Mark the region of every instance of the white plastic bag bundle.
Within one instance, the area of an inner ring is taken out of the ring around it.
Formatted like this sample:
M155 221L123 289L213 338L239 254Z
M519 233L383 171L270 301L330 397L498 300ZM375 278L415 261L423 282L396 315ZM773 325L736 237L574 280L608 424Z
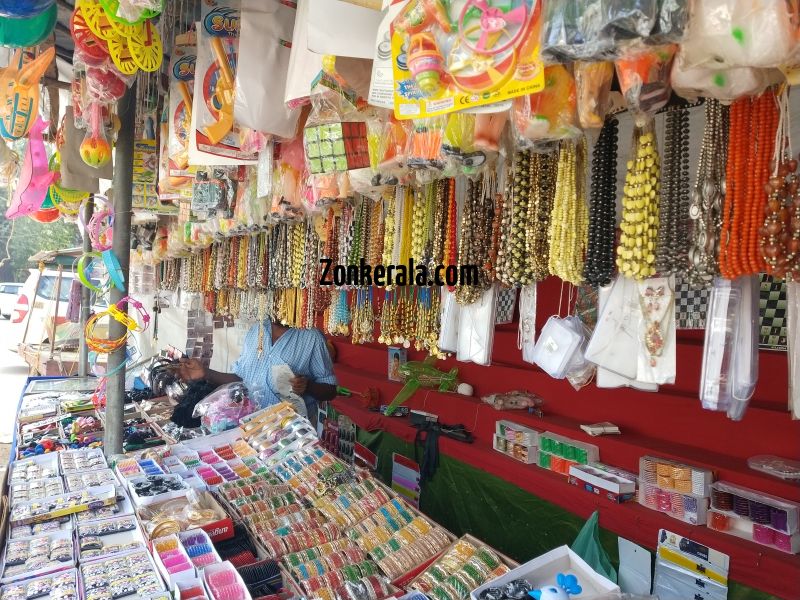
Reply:
M732 101L740 97L757 95L764 91L768 86L781 80L783 75L776 69L764 69L749 67L735 67L723 68L700 66L689 67L682 53L679 53L674 62L671 73L671 82L674 92L678 95L689 100L693 101L699 97L713 98L722 101Z
M781 0L694 0L688 31L682 47L687 67L703 66L709 68L750 67L778 67L788 60L795 44L795 40L787 3Z

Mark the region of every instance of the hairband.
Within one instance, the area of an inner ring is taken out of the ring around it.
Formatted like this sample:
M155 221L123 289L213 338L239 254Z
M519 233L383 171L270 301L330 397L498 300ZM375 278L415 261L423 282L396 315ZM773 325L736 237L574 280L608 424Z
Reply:
M125 291L125 279L118 259L112 250L108 249L101 253L103 261L105 265L112 283L120 291Z
M101 258L101 254L98 252L86 252L77 260L77 272L80 282L89 289L99 294L105 294L111 284L100 287L93 284L86 273L87 269L93 260ZM87 263L87 258L89 262Z

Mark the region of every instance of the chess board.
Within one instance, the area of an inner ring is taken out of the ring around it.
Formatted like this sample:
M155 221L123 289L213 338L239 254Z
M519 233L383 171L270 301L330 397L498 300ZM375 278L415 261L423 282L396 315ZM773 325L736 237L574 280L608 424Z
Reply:
M786 287L783 281L775 280L769 275L761 274L760 301L759 305L760 319L760 336L759 343L761 348L773 350L786 350L787 344L787 333L786 324L787 304Z
M495 324L507 324L513 321L517 297L517 288L500 288L497 294L497 298Z
M710 292L710 288L694 288L685 280L681 278L676 278L675 302L676 304L676 323L677 329L691 330L696 329L705 329L706 316Z

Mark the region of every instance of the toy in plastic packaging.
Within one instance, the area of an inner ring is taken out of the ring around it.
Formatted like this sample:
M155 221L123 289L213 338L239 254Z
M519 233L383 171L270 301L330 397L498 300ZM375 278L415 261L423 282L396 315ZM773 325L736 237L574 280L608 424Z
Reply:
M443 158L442 149L447 121L447 117L441 116L414 120L409 138L409 148L407 152L407 163L409 168L416 171L441 171L446 166Z
M697 66L691 67L687 66L683 54L679 51L673 64L670 77L673 90L677 95L692 101L700 97L714 98L724 102L728 102L744 96L753 96L761 94L766 88L775 83L782 81L783 77L780 71L776 69L764 69L749 67L729 67Z
M577 95L577 110L580 126L585 129L602 128L607 113L611 106L610 94L614 73L614 64L608 61L592 62L578 61L574 66Z
M168 142L167 151L168 163L167 182L174 193L191 195L191 183L196 170L189 167L189 145L192 117L194 80L196 59L196 45L176 45L173 49L169 73L170 79L169 90L168 129Z
M332 57L326 57L325 68L313 85L311 94L312 110L305 125L303 136L308 173L313 174L343 172L370 166L369 147L367 136L367 123L357 108L357 97L354 91L344 88L342 79L335 73L335 63Z
M711 68L742 67L778 67L786 62L796 45L795 30L792 25L787 2L768 0L745 1L741 0L695 0L686 36L682 43L682 51L687 67L703 66Z
M146 19L151 19L156 17L161 13L165 0L104 0L101 2L106 8L106 13L113 19L119 22L123 25L130 24L137 24Z
M482 401L491 406L496 410L522 410L538 408L543 405L543 400L535 394L523 391L513 391L505 393L499 393L481 397Z
M370 166L373 174L372 185L396 185L404 172L410 127L409 123L395 119L390 111L383 109L378 109L367 120L367 137Z
M544 89L537 93L516 98L513 105L513 120L518 139L524 142L555 140L574 138L582 134L577 122L577 98L575 81L571 73L562 64L545 67L544 73L545 83Z
M302 141L299 137L288 143L281 143L277 145L277 156L272 181L272 199L270 213L273 220L298 220L303 218L304 214L302 199L302 175L305 167Z
M255 411L258 405L251 391L241 383L237 382L221 386L195 405L193 413L193 418L199 418L203 427L212 435L219 433L238 426L240 419Z
M731 420L741 420L754 391L758 375L759 281L757 276L744 276L732 281L716 277L711 294L707 316L700 389L700 399L704 408L717 411L726 411Z
M533 0L456 0L449 2L438 0L413 0L403 8L393 22L391 42L395 115L401 119L429 117L498 102L518 96L537 92L542 86L542 75L538 52L541 5Z
M674 288L674 278L653 278L637 282L638 301L640 306L640 319L638 336L639 344L638 361L636 379L641 382L660 384L674 383L676 372L676 334Z
M38 114L40 96L39 87L39 82L55 56L55 48L51 47L34 58L35 54L21 50L16 50L11 57L8 66L0 70L0 134L6 139L18 139L23 137L27 134Z
M623 55L615 61L616 70L621 89L629 109L639 114L653 114L665 106L669 100L671 90L669 82L669 76L676 49L676 45L664 45L655 47L633 46L627 49Z
M192 102L192 128L190 134L189 157L191 164L203 165L236 164L257 164L257 154L244 152L241 148L241 140L239 128L234 118L235 94L235 72L238 59L239 3L235 0L210 0L202 3L202 17L197 33L197 54Z
M5 216L10 219L16 218L34 213L40 209L47 195L49 187L55 179L56 173L49 171L49 163L42 135L48 124L37 116L29 133L29 139L24 155L18 182Z
M85 164L94 168L100 168L108 164L111 160L112 154L111 147L108 141L103 127L102 118L103 107L99 102L95 101L89 106L89 126L83 141L80 146L80 155Z

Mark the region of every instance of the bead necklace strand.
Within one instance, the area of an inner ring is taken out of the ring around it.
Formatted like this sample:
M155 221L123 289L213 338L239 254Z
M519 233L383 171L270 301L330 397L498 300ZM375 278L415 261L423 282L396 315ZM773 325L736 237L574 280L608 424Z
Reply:
M618 134L618 120L611 116L604 123L593 151L591 179L588 240L584 279L593 286L604 286L610 284L614 271L615 238L616 232L616 177Z
M385 196L383 202L385 209L384 229L382 259L382 264L387 265L392 264L392 260L395 241L396 210L396 191L391 191Z
M512 286L523 285L529 282L531 269L526 250L528 203L530 195L530 175L531 155L530 151L519 151L515 154L513 169L509 184L511 193L506 198L503 228L501 235L501 244L497 254L500 259L498 277L504 284Z
M710 284L713 278L719 271L717 254L718 244L718 233L722 224L722 208L724 201L726 182L726 161L728 153L729 107L714 99L705 99L705 124L699 159L699 163L689 211L689 215L692 222L691 240L688 255L688 276L690 284L696 287L704 287Z
M690 200L689 195L689 115L687 109L670 109L665 116L664 151L658 237L656 259L656 270L662 275L679 274L684 272L687 259L689 238L688 233Z
M557 169L557 155L553 153L539 154L531 154L532 161L528 218L526 229L526 248L527 254L526 261L529 265L531 278L537 281L545 280L550 274L549 269L549 233L555 189Z
M640 127L636 126L634 132L633 155L627 162L627 171L623 193L623 209L620 240L617 250L616 265L623 276L640 280L650 278L655 274L655 259L659 221L660 163L653 124L651 121Z
M550 243L549 272L565 281L577 285L583 281L583 264L586 245L588 225L588 209L585 194L586 143L585 137L576 143L571 141L561 142L555 194L550 226Z

